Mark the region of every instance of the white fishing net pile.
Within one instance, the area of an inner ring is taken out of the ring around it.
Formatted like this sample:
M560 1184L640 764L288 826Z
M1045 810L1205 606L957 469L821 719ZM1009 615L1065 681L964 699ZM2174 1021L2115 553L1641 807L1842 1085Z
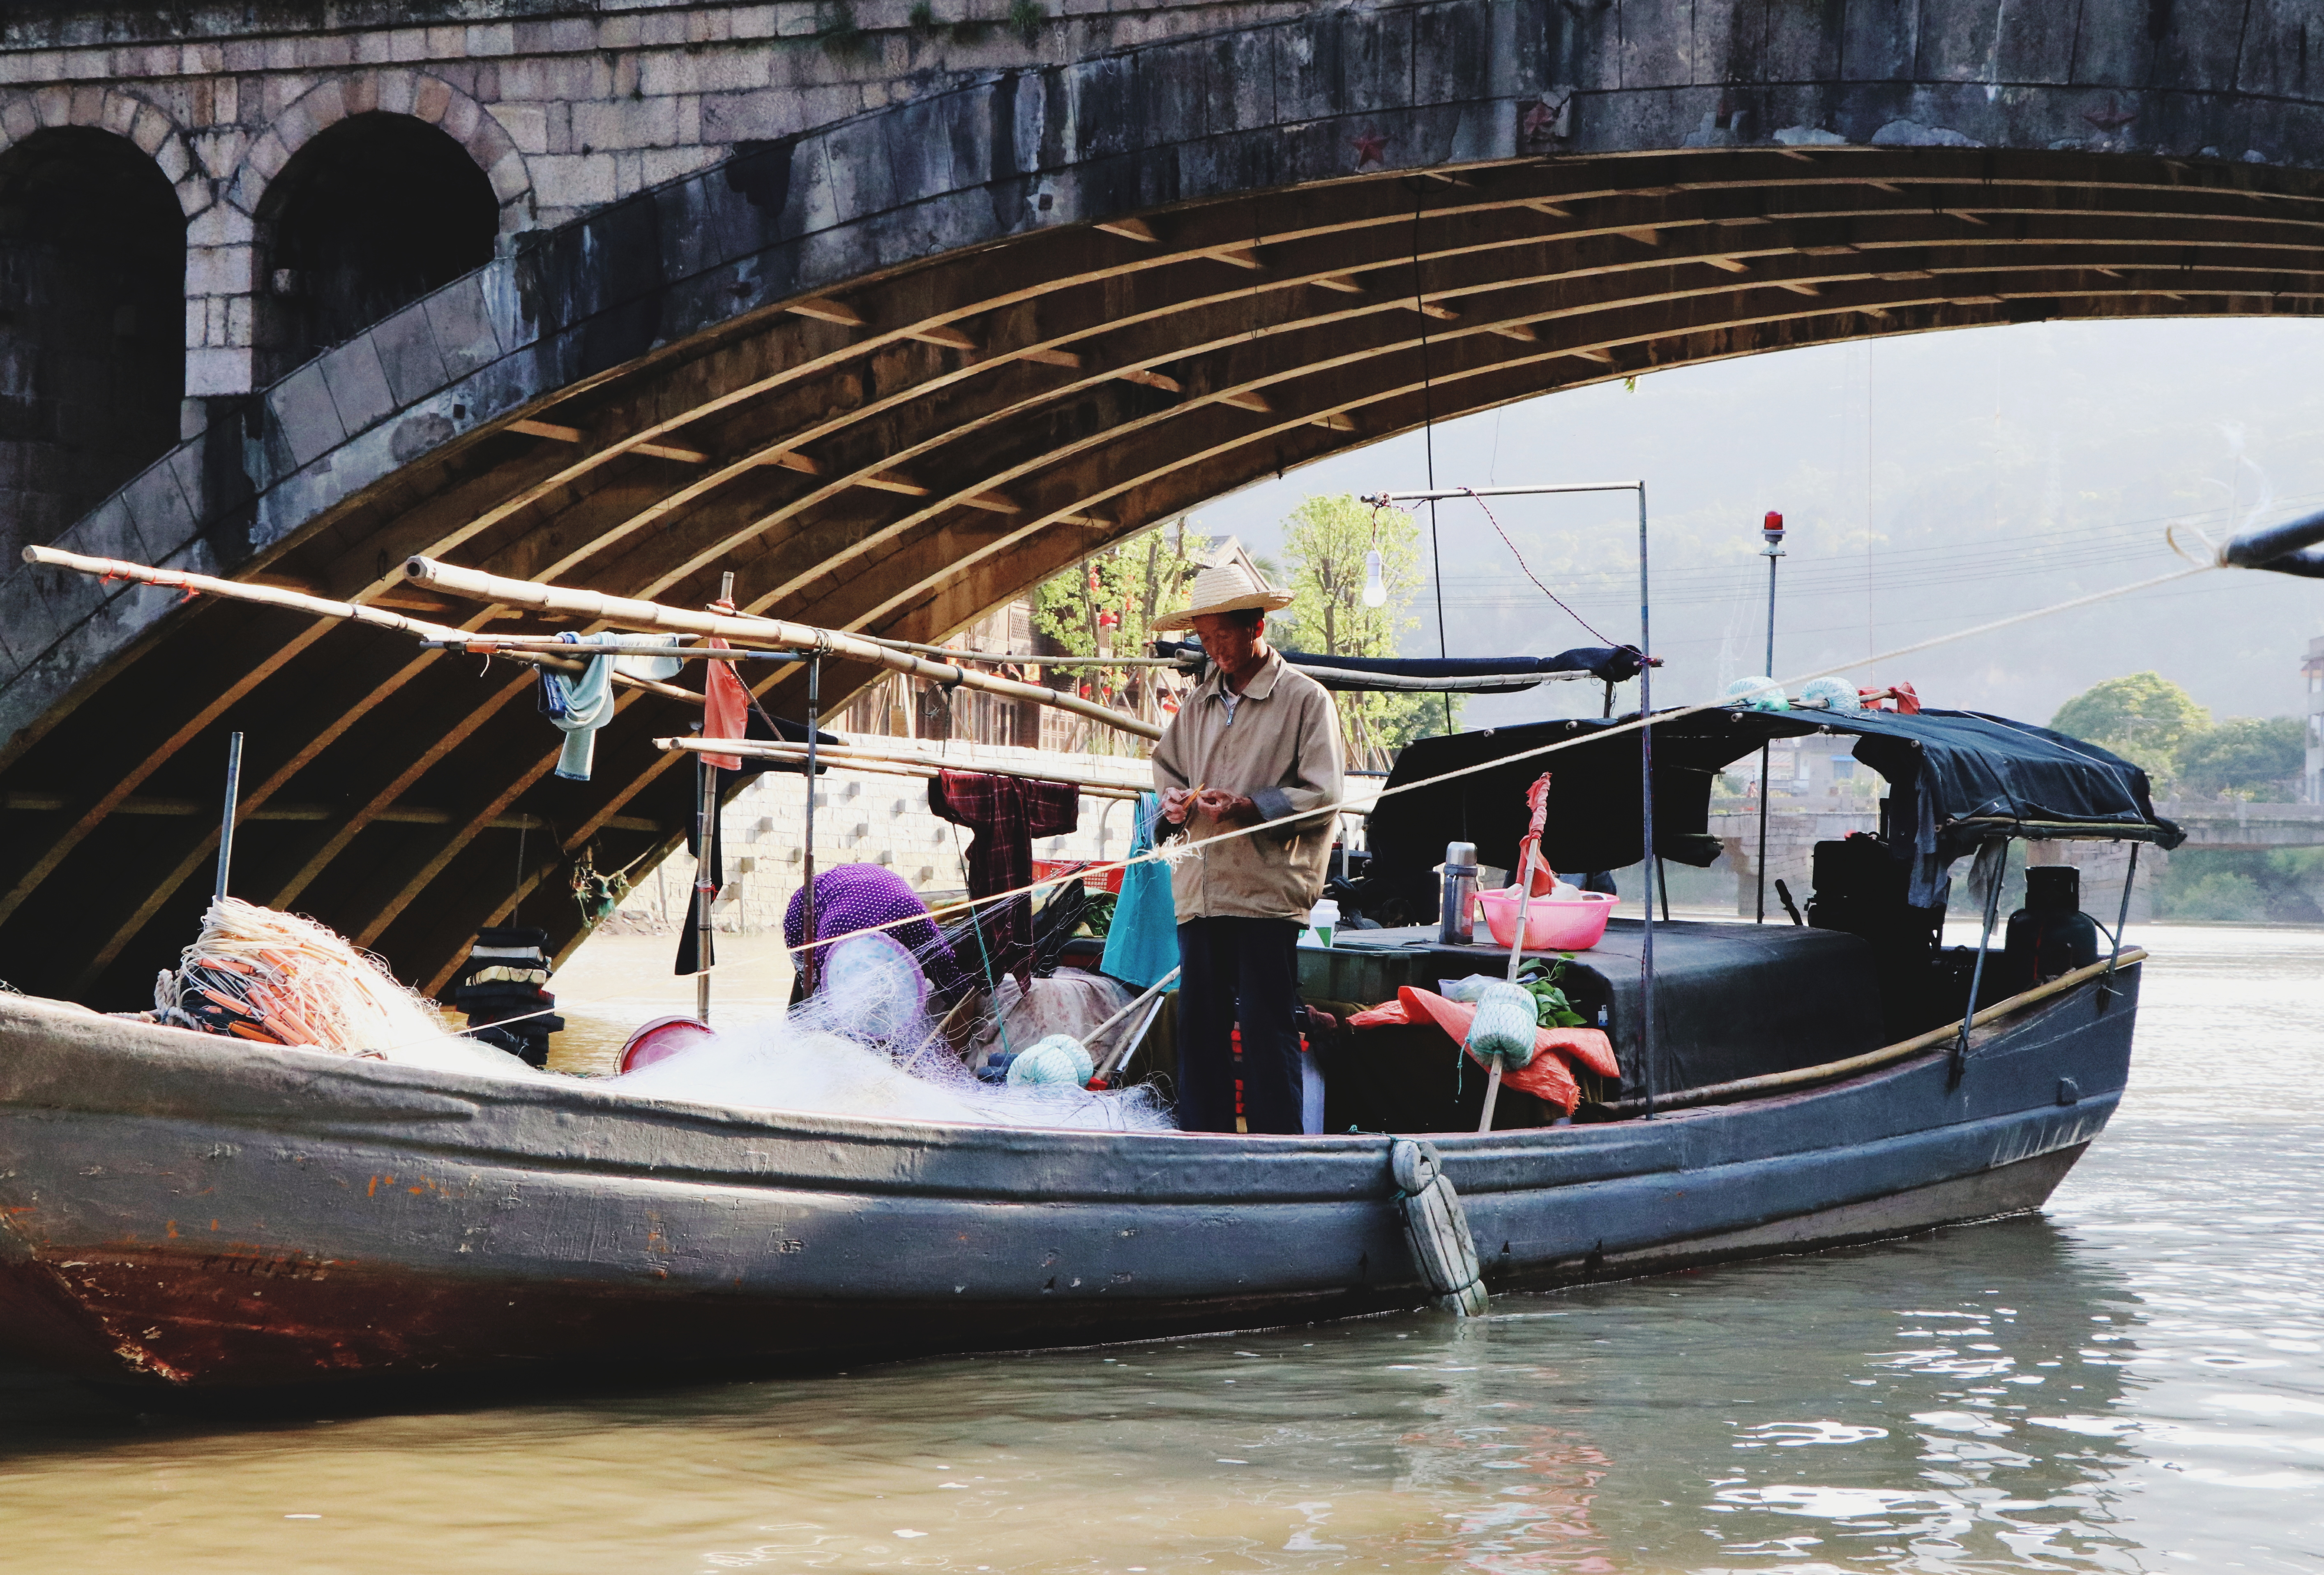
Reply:
M910 950L889 933L872 931L829 946L817 991L774 1022L716 1029L666 1059L595 1085L622 1094L733 1107L959 1124L1151 1131L1175 1128L1167 1106L1150 1087L1095 1093L1074 1085L1013 1086L980 1080L969 1065L995 1042L1022 1051L1032 1042L1025 1031L1012 1034L982 994L947 1012ZM229 898L211 905L198 940L156 981L156 1019L242 1042L318 1051L441 1070L536 1082L567 1080L452 1030L432 1005L395 980L383 963L312 921ZM1040 1024L1011 981L1002 980L1001 1005L1027 1032ZM1073 987L1038 994L1075 997Z
M751 1107L964 1124L1126 1131L1175 1130L1168 1107L1150 1086L1103 1092L1060 1085L1014 1086L981 1081L963 1058L991 1039L989 1014L976 1003L942 1017L913 953L889 934L872 932L831 946L816 991L775 1022L720 1029L672 1056L607 1081L611 1089L650 1097Z

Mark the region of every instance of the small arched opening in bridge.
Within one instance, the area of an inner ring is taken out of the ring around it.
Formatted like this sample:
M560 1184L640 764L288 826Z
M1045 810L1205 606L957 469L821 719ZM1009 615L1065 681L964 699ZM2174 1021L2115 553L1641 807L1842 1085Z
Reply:
M258 208L261 244L255 342L260 383L265 383L490 259L498 226L498 205L488 179L457 140L423 120L391 113L366 113L334 125L300 147L270 185Z
M0 560L13 562L23 543L49 540L177 441L184 370L183 286L186 223L168 178L133 142L101 129L65 126L39 131L0 155Z

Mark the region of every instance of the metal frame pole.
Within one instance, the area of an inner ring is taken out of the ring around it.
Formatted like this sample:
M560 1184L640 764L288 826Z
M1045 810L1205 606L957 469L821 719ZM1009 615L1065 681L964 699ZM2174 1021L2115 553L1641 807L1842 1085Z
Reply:
M816 792L820 663L822 659L820 651L809 660L806 720L807 731L806 770L807 794L804 819L802 929L802 948L798 964L802 983L801 996L813 993L816 980L816 953L813 949L817 937L815 846L815 811Z
M1950 1069L1949 1086L1958 1084L1965 1071L1972 1024L1977 1011L1982 976L1989 950L1990 938L1996 920L2001 888L2006 882L2007 844L2005 839L1988 890L1978 952L1972 972L1969 998Z
M1638 506L1638 563L1640 606L1640 749L1644 857L1651 863L1656 860L1653 793L1650 603L1647 501L1645 482L1635 483ZM1643 894L1642 913L1640 1057L1646 1118L1653 1116L1655 1069L1654 977L1654 893L1651 887Z
M2130 854L2116 924L2112 938L2112 947L2107 969L2102 978L2098 998L2101 1010L2116 993L2113 981L2122 947L2122 937L2126 925L2126 917L2141 844L2133 841L2130 845Z
M1360 499L1376 506L1406 502L1434 502L1442 498L1578 494L1633 490L1637 496L1640 615L1640 748L1644 879L1648 883L1642 898L1641 1014L1638 1057L1645 1116L1652 1117L1655 1070L1654 977L1655 842L1653 801L1650 590L1646 484L1640 481L1557 484L1381 493Z
M711 909L717 892L711 876L713 851L717 830L715 770L706 756L697 756L697 858L695 882L697 957L696 994L697 1019L706 1025L710 1023L711 969L715 958Z
M230 734L220 835L214 888L214 902L221 901L226 896L235 829L239 779L244 740L244 733L236 731Z
M1771 787L1769 774L1771 755L1770 743L1763 740L1759 773L1759 800L1756 922L1766 922L1766 868ZM1774 677L1774 644L1776 599L1776 551L1767 552L1769 570L1765 674Z

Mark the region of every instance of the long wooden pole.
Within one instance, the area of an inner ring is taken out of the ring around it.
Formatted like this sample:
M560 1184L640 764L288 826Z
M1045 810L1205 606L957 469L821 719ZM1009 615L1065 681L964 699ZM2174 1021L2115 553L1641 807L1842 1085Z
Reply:
M1133 799L1150 789L1042 766L1015 764L990 764L955 758L946 759L909 752L880 752L851 746L822 745L818 755L822 764L836 769L877 771L882 767L928 775L941 770L1069 783L1084 789ZM658 738L654 745L662 751L708 752L794 764L806 762L809 755L805 743L787 741L770 743L757 740L706 739L692 736Z
M389 629L432 641L463 644L471 637L470 632L369 606L332 600L280 588L233 580L32 545L22 551L26 562L62 568L104 579L119 579ZM611 676L615 683L701 705L704 697L669 684L616 671ZM513 660L561 672L580 672L586 661L528 650L510 649L505 652Z
M1161 727L1075 696L895 650L856 635L753 615L729 615L669 607L650 601L524 581L414 556L404 564L404 576L449 595L591 618L615 625L724 638L840 656L908 675L1068 710L1138 737L1158 740Z
M1891 1045L1832 1062L1676 1091L1655 1098L1653 1107L1665 1110L1740 1098L1848 1076L1941 1047L1959 1038L1961 1025L1950 1023ZM1981 1026L2041 1001L2067 992L2094 978L2104 978L2115 964L2130 965L2144 961L2148 954L2143 948L2129 948L2109 961L2089 964L1975 1013L1971 1022ZM1645 1098L1632 1098L1609 1103L1600 1108L1621 1116L1641 1112L1648 1107Z

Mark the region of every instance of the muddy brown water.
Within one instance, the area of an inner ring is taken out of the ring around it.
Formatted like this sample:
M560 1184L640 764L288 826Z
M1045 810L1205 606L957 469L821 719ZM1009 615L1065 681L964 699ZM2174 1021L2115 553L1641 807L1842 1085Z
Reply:
M2043 1214L1883 1245L1554 1294L1496 1297L1489 1318L1464 1324L1434 1314L1092 1350L913 1362L816 1377L432 1403L416 1413L255 1421L151 1413L32 1370L0 1372L0 1569L16 1572L526 1571L654 1575L732 1570L1131 1571L1668 1571L2315 1570L2324 1561L2324 931L2154 928L2132 1090L2116 1119ZM573 1064L596 1064L637 1018L691 999L666 973L667 942L640 937L596 960L595 994L562 975ZM719 1000L742 1014L781 999L739 968Z

